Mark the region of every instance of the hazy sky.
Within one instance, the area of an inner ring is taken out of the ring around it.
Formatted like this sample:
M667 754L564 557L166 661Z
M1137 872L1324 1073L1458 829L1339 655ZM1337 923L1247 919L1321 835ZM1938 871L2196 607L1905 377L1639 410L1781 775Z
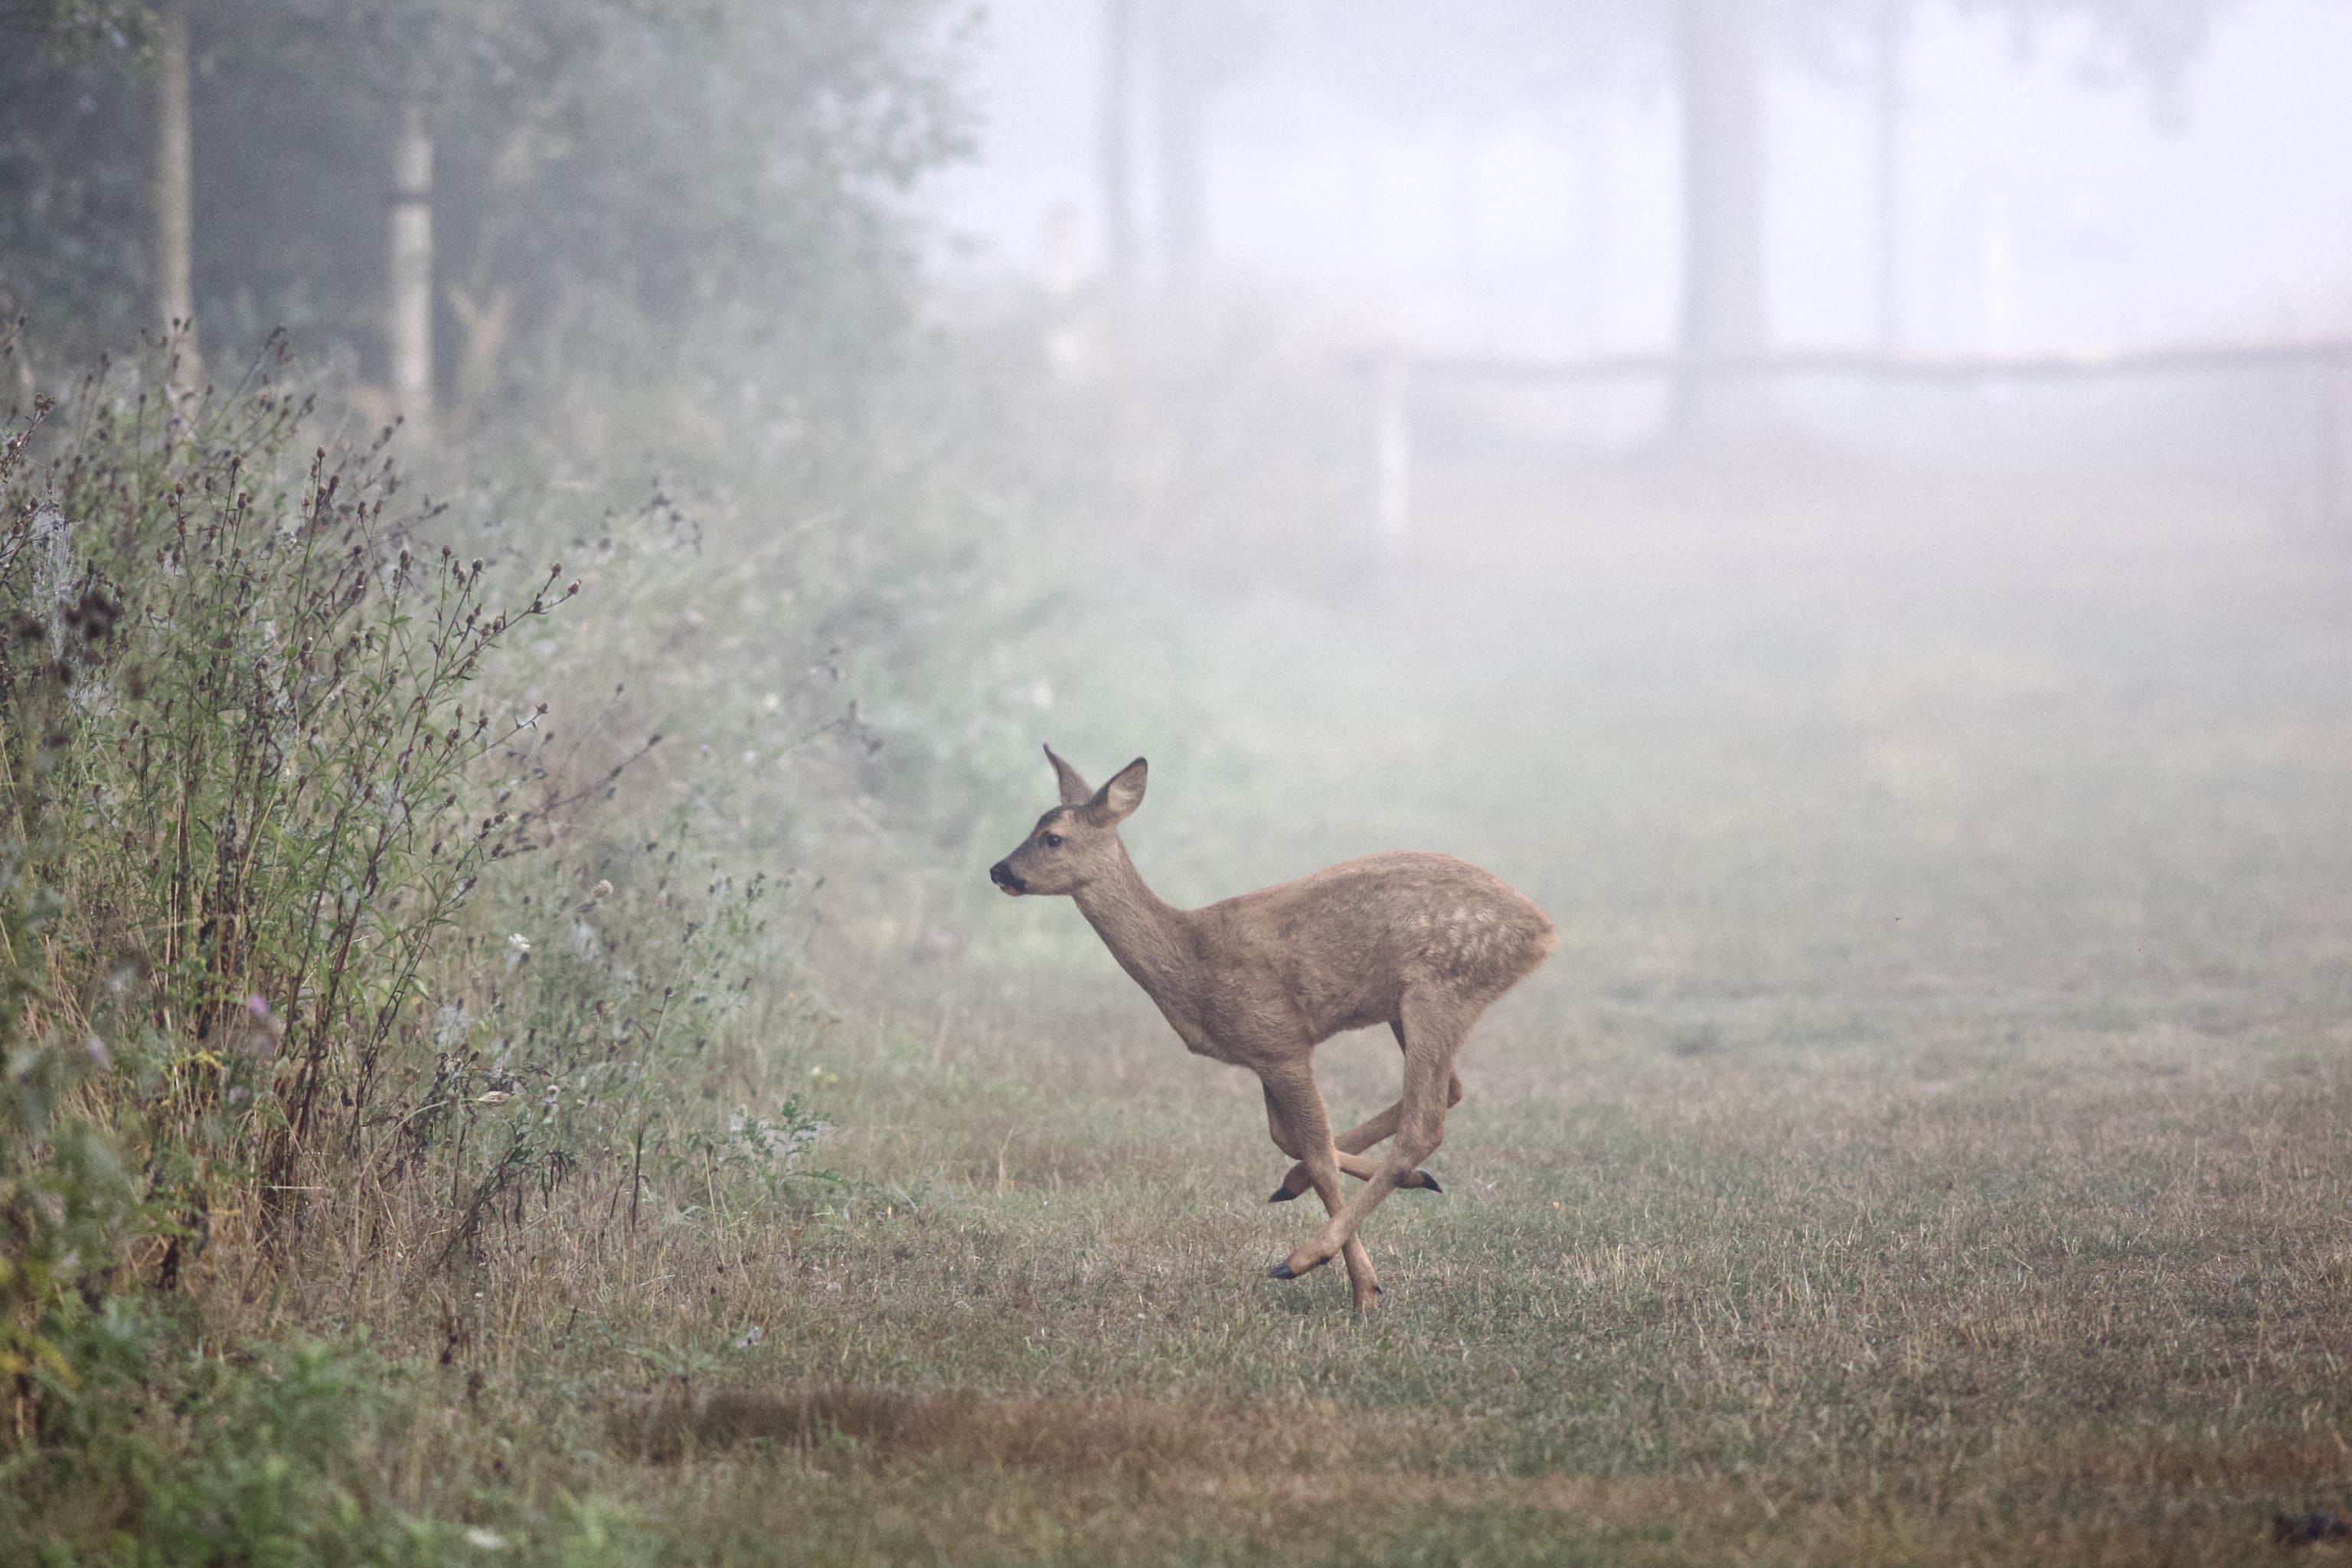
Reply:
M1904 152L1902 289L1906 341L1920 348L2024 348L2352 327L2352 5L2341 0L2240 0L2188 79L2185 126L2160 128L2139 85L2084 86L2083 34L2052 33L2021 59L2005 28L1933 10L1909 43ZM1209 243L1217 267L1362 333L1442 347L1548 352L1654 346L1667 339L1675 301L1675 120L1659 72L1629 68L1606 95L1502 110L1477 123L1392 112L1314 71L1303 4L1217 100L1209 121ZM1097 0L993 0L974 86L984 119L982 159L934 186L936 207L969 266L1040 273L1091 266L1096 248ZM1872 148L1867 89L1780 58L1769 97L1769 264L1774 336L1783 343L1861 343L1873 333Z

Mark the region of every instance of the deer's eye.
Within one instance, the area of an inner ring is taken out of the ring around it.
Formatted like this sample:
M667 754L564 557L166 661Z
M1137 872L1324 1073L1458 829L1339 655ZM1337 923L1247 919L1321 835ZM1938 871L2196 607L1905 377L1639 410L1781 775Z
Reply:
M1047 848L1057 848L1063 846L1064 840L1063 836L1054 833L1048 833L1043 836L1043 842Z

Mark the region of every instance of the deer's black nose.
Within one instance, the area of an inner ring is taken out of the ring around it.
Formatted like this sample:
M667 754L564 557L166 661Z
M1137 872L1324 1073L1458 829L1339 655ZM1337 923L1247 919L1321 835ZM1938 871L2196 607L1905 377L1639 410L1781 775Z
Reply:
M1023 879L1011 870L1007 861L1000 861L992 867L989 874L992 882L1008 892L1016 894L1025 892L1025 884Z

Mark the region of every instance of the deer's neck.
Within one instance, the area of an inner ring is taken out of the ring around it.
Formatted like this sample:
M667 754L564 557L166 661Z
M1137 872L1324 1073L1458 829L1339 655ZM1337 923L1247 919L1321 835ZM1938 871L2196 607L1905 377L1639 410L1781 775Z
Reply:
M1198 958L1189 927L1189 916L1154 895L1121 847L1115 873L1088 883L1075 893L1075 902L1124 970L1152 997L1172 1022L1192 1014L1191 999L1197 975Z

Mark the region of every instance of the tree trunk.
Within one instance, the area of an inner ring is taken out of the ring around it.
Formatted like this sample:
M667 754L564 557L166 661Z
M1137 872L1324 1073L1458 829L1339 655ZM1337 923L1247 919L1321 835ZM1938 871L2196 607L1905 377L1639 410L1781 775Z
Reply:
M1766 341L1763 245L1762 94L1753 0L1679 0L1677 48L1684 139L1684 266L1681 348L1685 362L1676 400L1677 425L1685 436L1711 440L1753 433L1764 421L1769 395L1762 378L1736 368L1763 353Z
M155 316L176 350L172 379L180 385L200 385L203 374L194 319L192 280L193 199L189 24L186 0L163 0L156 12L157 76L155 95L153 195Z
M1104 0L1102 11L1103 42L1098 157L1098 195L1101 211L1105 272L1113 285L1122 288L1131 282L1134 269L1135 237L1133 222L1132 121L1133 0Z
M1166 277L1171 285L1188 286L1198 279L1204 254L1205 199L1202 129L1208 89L1206 50L1199 0L1159 0L1155 43L1160 236Z
M433 247L431 216L433 144L425 129L421 103L413 96L403 104L394 153L394 182L390 229L389 290L386 331L392 391L395 408L413 425L429 428L433 413Z

